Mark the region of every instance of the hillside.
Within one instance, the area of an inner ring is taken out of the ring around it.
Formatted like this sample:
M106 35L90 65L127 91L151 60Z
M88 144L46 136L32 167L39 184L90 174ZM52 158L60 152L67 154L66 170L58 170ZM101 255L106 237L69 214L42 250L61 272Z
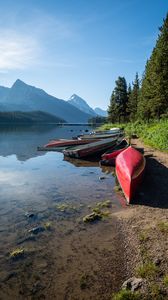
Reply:
M96 114L94 110L88 105L86 101L77 95L75 94L74 94L69 98L68 103L72 104L75 107L86 113L90 114L92 116L96 116Z
M107 111L102 109L98 107L97 106L94 110L96 114L102 116L103 117L107 117Z
M7 122L8 126L10 124L26 124L43 123L62 123L66 121L50 114L39 111L33 111L31 112L0 112L0 124L6 124Z
M66 101L59 99L48 94L43 90L29 85L18 79L11 88L7 89L3 87L0 87L0 107L1 111L20 111L24 112L37 111L42 111L47 113L52 114L61 119L63 119L67 122L71 122L73 123L77 122L82 123L86 123L90 117L90 115L84 112L83 112Z

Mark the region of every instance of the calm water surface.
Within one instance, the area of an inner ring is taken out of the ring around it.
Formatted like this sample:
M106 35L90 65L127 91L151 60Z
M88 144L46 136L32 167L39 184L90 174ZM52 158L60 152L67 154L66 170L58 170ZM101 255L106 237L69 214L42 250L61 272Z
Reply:
M116 236L117 224L111 214L116 210L121 209L120 196L114 193L113 188L115 184L115 179L112 174L113 168L100 168L98 161L86 161L71 159L64 160L63 154L56 152L37 152L37 146L43 145L53 138L69 138L90 129L85 126L69 127L60 127L4 128L0 130L0 255L0 299L106 299L110 299L112 292L122 280L124 275L120 273L121 258L117 246L121 236ZM86 214L91 213L97 202L110 200L112 205L106 210L110 216L93 225L83 223L83 218ZM16 259L11 259L11 252L16 249L24 250L24 254ZM113 268L115 272L110 271L109 268Z

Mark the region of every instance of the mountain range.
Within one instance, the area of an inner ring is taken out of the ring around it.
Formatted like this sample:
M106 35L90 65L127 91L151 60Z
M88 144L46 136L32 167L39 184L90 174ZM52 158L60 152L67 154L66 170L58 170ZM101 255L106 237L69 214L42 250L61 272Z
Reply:
M86 101L77 95L75 94L74 94L69 98L68 102L73 105L77 108L84 112L85 112L93 116L95 116L99 115L105 117L107 116L107 111L103 110L102 109L97 107L98 108L93 109L90 107Z
M90 118L97 115L97 114L101 115L101 108L98 114L96 111L95 111L89 106L85 100L76 95L72 95L68 101L62 100L48 94L43 90L27 84L19 79L18 78L11 88L0 86L0 111L19 111L26 112L37 111L41 111L46 113L51 114L59 118L71 123L87 123Z

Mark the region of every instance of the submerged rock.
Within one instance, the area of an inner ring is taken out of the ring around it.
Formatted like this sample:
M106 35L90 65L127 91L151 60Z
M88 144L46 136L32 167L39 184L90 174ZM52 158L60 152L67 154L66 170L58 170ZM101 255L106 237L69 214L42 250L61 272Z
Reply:
M83 219L83 221L87 223L87 222L91 222L102 219L102 215L96 212L94 212L90 214L85 216Z
M13 271L14 272L8 272L10 273L5 272L1 274L1 281L0 279L1 282L5 282L11 279L12 278L17 276L18 275L17 272Z
M37 216L33 213L26 212L25 215L27 218L35 218Z
M111 206L111 200L107 200L99 202L96 204L96 207L101 208L110 208Z
M35 227L31 229L28 231L29 233L38 234L39 232L43 232L45 229L45 228L41 226L36 226L38 227Z
M10 252L10 258L15 260L23 257L25 253L25 250L21 248L18 248L14 249L14 250Z
M101 176L100 175L99 180L103 180L107 178L105 176Z
M27 236L23 238L22 238L17 241L17 245L19 245L25 242L34 241L36 240L36 237L34 236Z

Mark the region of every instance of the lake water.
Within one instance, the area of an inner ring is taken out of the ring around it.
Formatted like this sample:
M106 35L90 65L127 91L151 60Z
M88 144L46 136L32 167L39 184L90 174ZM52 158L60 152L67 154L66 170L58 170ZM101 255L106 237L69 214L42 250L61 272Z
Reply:
M92 129L86 126L42 127L10 128L0 128L0 135L0 299L4 300L11 299L71 299L75 300L86 299L111 299L111 293L115 291L124 278L124 274L119 271L125 267L122 258L122 248L120 244L122 237L118 232L118 224L113 213L121 208L122 197L114 192L115 179L112 168L100 168L98 161L86 161L65 158L62 153L54 152L37 152L37 146L42 146L51 139L58 138L69 138ZM98 202L102 202L110 200L109 208L102 208L107 216L96 223L86 225L83 221L83 217L91 212ZM11 257L13 249L21 251L20 256L15 258Z

